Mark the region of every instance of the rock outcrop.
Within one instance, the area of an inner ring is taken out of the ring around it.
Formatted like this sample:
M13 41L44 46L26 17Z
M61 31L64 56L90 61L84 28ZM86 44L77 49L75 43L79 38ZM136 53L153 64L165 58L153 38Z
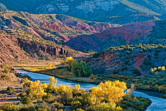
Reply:
M18 42L21 48L22 47L24 50L25 51L33 56L37 55L37 57L44 58L48 58L49 56L49 55L54 57L61 56L70 56L74 54L68 50L67 51L67 47L65 50L65 47L62 48L54 46L45 45L31 41L27 41L19 39L18 38Z

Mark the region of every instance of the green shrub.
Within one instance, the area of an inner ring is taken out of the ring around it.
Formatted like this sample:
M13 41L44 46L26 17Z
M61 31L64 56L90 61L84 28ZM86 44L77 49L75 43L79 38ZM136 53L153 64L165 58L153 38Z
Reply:
M101 104L93 105L89 106L86 110L87 111L122 111L120 107L119 109L121 110L116 110L116 105L112 103L99 103Z
M127 95L123 97L123 99L119 104L123 109L129 111L127 110L131 111L130 110L132 111L133 107L135 110L141 110L141 111L145 109L145 108L151 104L151 101L148 99L140 97L133 97L129 95Z
M8 73L11 72L11 68L10 67L6 67L4 70L4 73Z
M1 109L4 111L19 111L19 107L12 104L3 104L0 108Z
M42 100L43 98L43 102L44 101L48 103L52 103L55 102L55 97L51 95L53 94L48 93L47 95L43 96Z
M58 109L63 109L63 105L64 106L62 103L56 102L51 105L54 105L56 108L57 109L60 110Z
M141 74L139 70L138 69L134 69L131 71L134 71L132 72L138 76L142 75Z
M36 111L51 111L51 109L47 104L43 103L41 104L40 104L35 107L36 109Z
M24 92L20 93L21 94L18 96L22 98L26 96L26 93L22 93Z
M150 65L151 67L152 64L150 60L146 59L145 59L143 64L146 65Z
M8 87L7 90L11 95L14 91L14 88L12 87Z
M3 75L1 76L2 80L7 80L7 75Z
M97 58L101 53L95 53L94 55L93 53L93 58Z
M30 97L26 96L25 96L23 97L22 97L20 102L24 104L28 104L32 103L32 101Z
M0 67L0 68L4 69L5 68L5 64L1 64Z
M77 110L75 109L80 108L81 104L81 102L77 100L78 101L72 101L71 105L71 109L73 110Z
M21 107L19 111L36 111L35 106L33 105L25 105Z

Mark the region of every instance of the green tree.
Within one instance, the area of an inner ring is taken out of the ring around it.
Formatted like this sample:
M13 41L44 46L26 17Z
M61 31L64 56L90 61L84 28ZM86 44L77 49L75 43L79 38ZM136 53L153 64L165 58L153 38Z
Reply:
M83 61L79 62L76 61L71 64L71 69L72 73L76 74L76 76L81 77L89 77L92 73L91 67L90 66L86 64L87 63Z

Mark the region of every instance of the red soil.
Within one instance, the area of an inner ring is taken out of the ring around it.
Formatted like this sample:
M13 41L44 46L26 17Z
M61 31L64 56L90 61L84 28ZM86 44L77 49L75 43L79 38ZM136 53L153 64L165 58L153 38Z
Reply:
M136 56L135 61L136 61L134 65L134 67L138 70L139 70L142 75L138 77L142 77L146 76L146 73L142 70L140 66L141 66L147 56L146 54L136 54Z

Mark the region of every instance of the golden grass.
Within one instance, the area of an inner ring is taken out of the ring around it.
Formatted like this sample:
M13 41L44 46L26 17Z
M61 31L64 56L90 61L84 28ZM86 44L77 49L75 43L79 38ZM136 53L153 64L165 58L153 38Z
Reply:
M39 66L35 67L35 66L31 68L27 68L23 67L23 70L26 70L32 72L43 71L47 70L56 69L56 66L50 66L52 67L46 66Z
M64 60L63 58L58 58L54 60L33 60L25 61L18 63L11 63L10 66L17 67L35 67L42 66L40 67L44 66L48 66L48 64L56 65L60 65Z

